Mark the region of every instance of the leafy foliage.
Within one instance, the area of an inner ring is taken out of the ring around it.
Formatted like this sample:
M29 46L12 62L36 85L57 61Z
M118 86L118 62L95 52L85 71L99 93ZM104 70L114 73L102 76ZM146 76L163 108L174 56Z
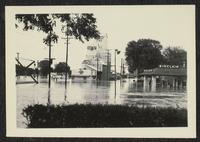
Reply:
M66 63L64 62L59 62L59 63L55 65L55 67L54 71L58 73L65 73L67 69L67 73L68 73L72 72L70 71L70 67L68 65L66 68Z
M47 76L47 75L49 72L49 61L47 60L43 60L39 62L39 71L42 76Z
M182 127L187 126L187 110L179 108L169 108L147 107L143 107L143 108L135 106L115 105L99 105L101 104L94 105L90 104L84 105L85 104L65 105L58 105L56 106L52 105L48 106L35 104L37 105L29 106L23 109L23 115L27 120L27 126L30 128L65 128L88 127Z
M162 57L161 52L162 46L159 41L154 40L150 39L140 39L137 41L132 41L127 44L126 51L126 60L128 64L129 68L129 71L132 72L136 69L145 69L154 68L158 66L162 61L163 58Z
M46 38L43 38L43 43L45 43L48 47L51 43L49 42L57 43L58 39L58 36L54 33L56 32L49 34L48 34Z
M96 21L96 19L93 14L88 14L85 13L81 14L54 14L54 17L59 18L61 22L65 24L65 25L62 26L62 30L64 31L66 35L68 34L70 36L74 36L74 37L82 42L83 42L83 38L88 41L89 39L93 38L98 39L100 38L100 34L99 31L96 30L97 26L95 25Z
M163 51L164 61L166 64L173 65L177 65L182 66L185 61L186 64L187 58L187 52L184 50L178 47L169 47L167 48Z
M34 30L36 27L39 32L40 30L46 33L50 32L48 31L53 31L53 27L56 26L56 22L54 20L51 16L52 15L46 14L16 14L16 17L15 17L18 21L19 23L23 23L24 25L24 26L23 30L27 31L28 30Z
M96 23L96 18L94 18L93 14L17 14L15 18L18 22L19 23L23 23L23 30L25 31L37 29L38 31L42 31L46 33L47 33L47 37L43 40L44 43L49 46L51 42L56 43L58 40L58 34L57 36L55 32L53 32L56 25L56 19L60 19L60 21L64 24L62 27L62 31L63 29L66 34L66 35L73 36L77 39L83 42L83 39L87 40L87 41L92 38L98 39L100 38L100 34L98 30L95 28L97 28ZM16 28L19 27L18 24L15 24ZM64 28L67 26L67 29Z
M42 31L47 34L47 37L43 39L43 43L44 43L49 46L52 43L50 42L56 43L58 39L58 37L55 33L51 33L53 32L53 27L57 26L56 25L56 22L52 16L53 15L47 14L16 14L16 17L15 17L19 23L23 23L23 29L24 31L33 30L36 28L38 31ZM18 25L16 24L17 26L15 27L18 27Z

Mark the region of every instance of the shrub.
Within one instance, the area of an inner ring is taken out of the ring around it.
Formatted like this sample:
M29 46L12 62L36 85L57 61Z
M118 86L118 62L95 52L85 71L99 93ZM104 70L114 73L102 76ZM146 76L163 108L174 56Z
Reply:
M23 115L27 120L27 127L32 128L68 128L87 127L85 128L94 127L182 127L187 126L187 110L179 108L167 108L145 107L141 107L122 105L99 105L101 104L94 105L90 104L84 105L85 104L63 105L50 105L50 106L35 104L37 105L29 106L23 109Z

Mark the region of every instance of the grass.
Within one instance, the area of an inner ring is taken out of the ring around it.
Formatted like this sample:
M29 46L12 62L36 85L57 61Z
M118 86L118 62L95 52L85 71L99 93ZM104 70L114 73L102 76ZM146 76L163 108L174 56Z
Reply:
M27 127L30 128L76 128L83 127L87 128L98 127L182 127L187 126L187 110L179 108L167 108L145 107L141 108L136 106L116 105L103 105L99 104L95 105L89 104L59 105L50 105L50 106L35 104L37 105L28 106L24 108L22 113L25 118L26 116L27 122Z

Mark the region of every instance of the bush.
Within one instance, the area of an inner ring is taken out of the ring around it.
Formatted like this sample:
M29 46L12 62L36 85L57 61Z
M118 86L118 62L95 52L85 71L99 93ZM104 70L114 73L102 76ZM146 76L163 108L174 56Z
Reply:
M166 108L146 107L142 107L144 108L134 106L114 105L99 105L101 104L95 105L89 104L85 105L81 104L69 105L50 105L50 106L35 104L37 105L29 106L23 109L23 115L27 120L27 127L32 128L68 128L87 127L85 128L94 127L182 127L187 126L187 110L179 108Z

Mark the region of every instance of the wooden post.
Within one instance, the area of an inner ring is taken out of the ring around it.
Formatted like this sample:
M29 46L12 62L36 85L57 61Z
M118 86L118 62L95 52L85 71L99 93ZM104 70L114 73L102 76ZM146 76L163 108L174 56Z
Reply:
M49 35L50 36L49 43L49 77L48 88L52 87L51 86L51 61L52 63L51 54L51 29Z
M107 82L109 79L109 50L107 50Z
M184 88L183 87L183 82L184 81L180 80L180 89Z
M48 100L47 104L50 105L51 103L50 98L51 94L50 96L51 81L51 61L52 63L51 54L51 29L49 35L50 36L49 43L49 75L48 88Z
M96 77L97 81L99 79L98 72L99 68L98 70L99 66L99 62L98 55L97 56L97 68Z
M176 80L176 85L175 86L177 90L179 86L178 84L178 80Z
M116 53L117 51L115 49L115 101L116 99L116 81L117 77L116 70Z
M176 88L176 79L174 77L173 82L173 88Z
M148 77L144 76L143 83L143 90L146 91L147 85L147 78Z
M156 76L152 76L151 89L151 91L156 91Z
M66 42L66 63L65 76L65 89L67 89L67 74L68 60L68 46L69 42L68 33L68 27L67 25L66 37L67 35Z

